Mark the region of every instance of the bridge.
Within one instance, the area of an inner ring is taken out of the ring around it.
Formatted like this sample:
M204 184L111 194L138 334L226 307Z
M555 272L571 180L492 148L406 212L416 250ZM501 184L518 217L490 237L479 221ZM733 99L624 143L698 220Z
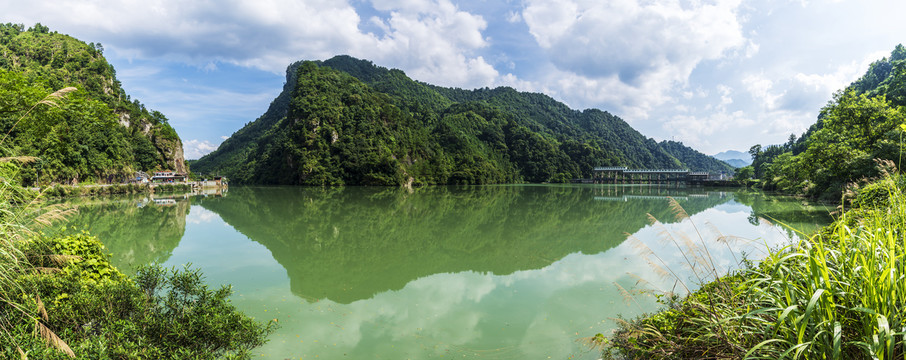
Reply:
M630 169L626 167L594 167L593 178L589 181L594 183L629 184L652 184L675 183L687 183L692 184L699 183L709 180L709 172L694 172L688 169Z

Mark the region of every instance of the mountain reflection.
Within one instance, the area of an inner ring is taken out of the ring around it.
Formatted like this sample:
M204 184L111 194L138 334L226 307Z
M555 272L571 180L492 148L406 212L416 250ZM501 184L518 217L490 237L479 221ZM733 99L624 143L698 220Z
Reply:
M755 261L766 248L786 245L796 238L759 219L790 225L806 233L830 221L825 207L808 206L800 199L773 196L743 189L716 189L639 186L563 185L517 185L472 187L427 187L409 191L393 188L363 188L233 187L225 197L181 196L154 199L138 197L72 200L81 209L69 227L86 228L106 243L116 265L128 272L134 266L155 261L178 267L189 262L203 271L209 285L231 284L235 292L231 299L238 308L257 319L278 319L281 326L257 355L266 358L421 358L438 357L515 359L534 358L599 358L577 343L575 338L612 331L614 325L605 318L632 317L658 308L648 289L675 290L679 281L695 285L681 252L664 236L691 237L707 245L718 270L737 269L739 253ZM659 263L676 271L678 278L664 278L651 265L651 259L642 248L656 254ZM692 219L676 223L668 199L676 199ZM650 227L647 213L666 224ZM719 241L723 234L736 236L732 241ZM627 301L626 293L639 294Z
M201 201L201 206L218 214L224 221L249 238L265 246L288 273L293 293L309 300L328 299L340 303L350 303L389 290L398 290L413 280L434 274L473 271L505 275L521 270L540 269L571 253L597 254L618 245L625 239L625 233L633 233L647 224L647 212L664 221L674 218L668 207L667 196L675 196L691 215L732 199L727 193L641 187L612 189L564 186L489 186L485 187L430 187L417 189L412 193L399 189L353 187L332 189L288 187L232 188L229 196ZM638 196L630 201L600 201L607 196Z
M166 262L186 232L186 219L192 205L206 208L249 239L264 246L287 272L292 293L310 301L329 299L338 303L349 303L390 290L398 290L413 280L436 274L468 271L506 275L522 270L541 269L572 253L598 254L616 246L648 224L647 213L667 224L675 219L667 200L674 197L690 215L719 205L744 207L753 223L760 217L790 225L806 233L829 220L826 209L805 207L798 199L767 196L760 192L732 191L711 191L700 188L675 188L651 186L530 186L428 187L409 191L393 188L372 188L234 187L227 196L208 197L170 196L155 198L127 197L70 201L81 210L68 224L69 229L87 230L101 238L113 256L114 265L127 272L142 264Z
M185 196L125 196L105 198L91 198L70 200L68 204L75 206L80 210L68 220L66 226L71 231L87 230L91 234L99 237L111 254L114 266L127 273L131 273L137 266L153 263L163 263L169 258L172 252L178 245L185 231L186 220L190 207L190 200Z

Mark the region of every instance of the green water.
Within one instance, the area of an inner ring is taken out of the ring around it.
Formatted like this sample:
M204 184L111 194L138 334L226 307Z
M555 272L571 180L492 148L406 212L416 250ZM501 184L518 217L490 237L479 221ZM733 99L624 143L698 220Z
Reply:
M223 196L180 196L155 200L141 197L73 200L80 210L67 227L85 229L102 239L120 269L130 274L136 265L154 262L176 267L188 263L203 270L210 285L233 284L235 306L259 320L277 319L280 328L258 352L265 359L412 359L435 358L495 359L598 359L599 353L583 344L582 338L611 331L616 316L630 317L656 309L653 293L692 287L697 282L671 239L707 245L716 267L724 271L734 267L743 254L757 260L767 247L787 245L794 233L775 224L783 223L807 232L829 221L828 208L803 204L802 200L770 196L758 192L718 189L588 185L527 185L523 186L435 187L415 189L359 188L233 187ZM666 197L675 197L692 219L677 222ZM681 280L663 276L665 267L679 274ZM664 224L649 226L648 213Z

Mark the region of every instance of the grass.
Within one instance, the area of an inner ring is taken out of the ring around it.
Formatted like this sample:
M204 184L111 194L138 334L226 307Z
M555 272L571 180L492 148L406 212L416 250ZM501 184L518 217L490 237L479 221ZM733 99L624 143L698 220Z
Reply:
M614 357L674 359L906 359L906 221L906 199L901 185L904 181L900 175L893 175L876 182L853 202L866 205L842 213L834 223L798 243L773 251L758 265L750 265L739 271L714 279L686 297L666 296L667 309L630 321L622 321L604 355ZM707 268L713 262L698 255L696 262Z

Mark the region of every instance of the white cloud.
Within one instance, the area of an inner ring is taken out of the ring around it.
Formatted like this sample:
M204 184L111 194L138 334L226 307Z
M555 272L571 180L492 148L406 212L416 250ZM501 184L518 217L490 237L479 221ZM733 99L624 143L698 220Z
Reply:
M774 71L769 74L761 73L744 75L740 80L749 96L755 101L755 107L758 111L751 112L762 126L758 132L773 138L780 138L793 134L800 134L814 123L821 106L832 98L833 92L844 88L854 81L866 71L870 63L884 57L885 53L872 53L860 60L840 65L825 73L786 72Z
M666 119L662 126L667 133L674 134L677 141L696 144L700 146L707 147L711 145L711 139L720 134L733 131L738 131L741 129L748 129L755 125L756 121L741 111L728 111L725 109L719 109L710 113L706 116L678 114Z
M293 52L325 55L325 44L346 44L356 40L358 17L354 9L344 2L271 0L249 1L232 0L222 2L163 0L91 1L67 0L47 1L37 0L26 6L0 6L4 13L13 16L14 20L29 23L40 21L61 32L73 34L87 41L101 41L106 45L142 58L167 58L193 63L202 68L214 60L252 66L281 72L290 61L297 60Z
M197 159L217 149L218 145L212 143L206 140L200 140L194 139L192 140L188 140L183 143L185 158L188 159Z
M765 109L775 109L779 96L771 93L775 83L763 74L751 74L742 78L742 83L753 98L762 104Z
M173 68L190 64L196 72L231 77L238 65L282 75L287 64L302 59L325 59L340 53L368 59L382 66L401 69L413 78L438 85L467 88L504 85L545 93L576 108L596 107L621 116L648 137L669 138L708 123L721 130L708 138L698 134L682 140L687 144L711 152L785 140L790 132L803 132L832 93L859 77L870 61L880 59L897 43L906 23L898 19L906 3L812 0L805 6L797 0L532 0L493 2L478 0L230 0L221 1L135 0L38 0L0 2L5 22L32 24L39 22L88 42L102 42L129 94L153 108L165 112L182 137L213 142L259 116L280 89L277 83L271 92L235 84L265 82L246 73L229 83L200 84L197 77L177 75L188 80L177 87L160 80L173 77ZM721 121L733 121L740 110L759 127L720 126ZM843 25L825 20L841 16L851 20Z
M733 99L730 95L732 94L733 90L728 86L722 84L718 84L717 88L721 95L721 101L720 105L724 107L733 103Z
M508 23L517 23L522 21L522 18L520 13L519 12L512 11L508 14L507 19Z
M499 74L481 55L474 55L475 51L484 48L489 45L482 32L486 29L487 23L483 18L460 10L448 0L410 0L403 3L377 0L372 3L377 10L391 12L388 19L371 18L371 22L376 24L385 32L382 36L364 44L359 48L352 51L353 55L368 58L380 63L404 69L411 76L420 80L446 86L479 87L492 85Z
M694 68L703 61L719 59L747 46L746 53L752 53L758 49L744 38L737 13L740 1L694 2L684 3L668 0L647 1L625 0L603 2L586 0L556 1L530 0L522 15L539 45L545 50L550 61L558 70L571 76L560 83L562 89L585 104L603 102L645 117L648 110L669 100L669 91L678 84L686 84Z
M304 0L231 0L214 4L206 1L155 0L101 1L87 2L76 0L38 1L22 6L0 5L0 13L6 14L12 21L28 23L41 22L51 25L54 30L72 34L87 41L101 42L121 53L140 58L162 58L190 63L202 69L216 70L218 61L280 73L292 62L303 59L324 59L340 54L348 54L373 60L386 66L401 68L422 80L447 85L470 87L490 85L498 74L488 62L473 52L488 45L483 33L487 25L483 18L460 10L448 0L373 1L374 8L391 14L386 19L370 18L364 22L378 25L382 32L377 34L360 30L362 21L356 9L346 1Z

